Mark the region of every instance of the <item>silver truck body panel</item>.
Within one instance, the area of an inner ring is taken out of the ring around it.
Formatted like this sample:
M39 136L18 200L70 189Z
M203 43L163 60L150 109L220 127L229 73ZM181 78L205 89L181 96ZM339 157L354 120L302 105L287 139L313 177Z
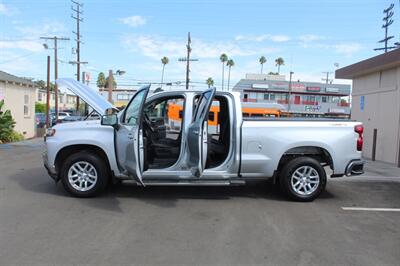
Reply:
M272 177L277 169L282 156L291 149L301 147L315 147L323 149L328 153L332 160L333 171L335 175L345 174L346 168L352 161L361 159L361 152L356 150L356 143L358 135L354 131L354 126L362 123L338 120L334 121L311 121L303 120L299 121L281 120L243 120L239 94L234 92L216 92L217 96L226 97L229 108L229 115L231 123L229 153L225 161L217 167L209 169L205 169L201 177L197 178L199 183L212 184L212 180L265 179ZM65 124L55 125L56 134L46 139L46 151L44 155L44 162L51 175L56 175L55 160L58 153L64 148L74 145L93 145L103 150L108 159L110 168L115 176L121 178L127 178L118 165L115 144L115 132L112 126L102 126L99 121L83 121ZM149 169L142 174L143 181L154 181L156 185L158 180L165 180L174 179L183 181L194 178L187 164L189 150L186 136L192 119L194 100L202 91L171 91L153 94L147 98L146 103L162 98L173 96L183 96L185 100L183 112L181 152L179 158L175 164L167 168L161 169ZM85 96L96 111L103 113L112 104L106 104L104 98L99 99L84 92L87 88L69 83L63 79L60 84L68 83L69 88L85 100ZM120 120L123 112L118 114Z

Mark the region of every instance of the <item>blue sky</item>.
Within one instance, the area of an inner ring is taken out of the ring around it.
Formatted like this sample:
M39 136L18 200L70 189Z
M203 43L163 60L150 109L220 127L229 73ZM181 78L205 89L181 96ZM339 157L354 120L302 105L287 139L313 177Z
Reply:
M192 62L191 80L202 83L208 77L213 77L218 86L221 82L221 65L218 55L225 53L236 62L231 75L231 84L234 84L247 73L260 73L259 57L263 55L268 59L263 71L276 71L274 60L278 57L284 58L286 64L281 69L281 74L287 74L291 70L295 72L294 78L306 81L321 81L323 71L335 71L334 63L338 63L341 67L378 54L372 49L378 46L377 41L383 38L382 21L382 10L391 3L395 3L394 23L390 30L391 34L395 35L395 41L399 41L400 17L399 2L371 0L328 0L284 0L278 1L256 0L203 0L139 1L117 0L110 1L96 0L81 0L84 4L84 21L81 25L84 43L81 48L81 60L90 62L83 69L91 72L94 82L99 71L107 73L109 69L123 69L127 74L117 79L120 85L138 85L143 82L159 82L162 68L160 58L165 55L171 59L165 70L165 81L185 81L185 65L176 59L185 56L186 32L191 31L192 37L193 57L198 58L198 62ZM45 80L46 70L46 55L53 52L43 48L40 36L65 36L74 39L71 31L75 29L75 22L71 19L70 0L38 0L34 1L22 0L0 0L0 69L16 75ZM60 42L59 59L59 77L72 77L76 69L66 62L76 59L72 52L75 42ZM339 84L347 82L338 80Z

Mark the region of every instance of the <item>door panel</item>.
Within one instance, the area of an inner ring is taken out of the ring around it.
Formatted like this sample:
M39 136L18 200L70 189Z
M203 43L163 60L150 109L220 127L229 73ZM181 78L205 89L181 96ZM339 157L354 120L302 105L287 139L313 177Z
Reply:
M205 167L207 157L208 125L208 114L216 91L214 87L202 93L195 110L192 122L189 127L188 134L188 149L189 147L188 165L190 169L193 176L200 177L202 174Z
M141 127L143 108L150 86L146 86L138 91L133 97L125 109L120 122L119 127L116 131L116 148L118 164L125 174L127 174L143 185L142 178L144 159L144 155L143 134Z

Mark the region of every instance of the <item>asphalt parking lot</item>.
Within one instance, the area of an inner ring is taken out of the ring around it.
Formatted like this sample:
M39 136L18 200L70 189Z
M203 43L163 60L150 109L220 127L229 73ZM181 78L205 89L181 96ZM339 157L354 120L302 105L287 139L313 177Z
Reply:
M380 163L369 163L365 176L350 178L330 179L325 193L317 200L311 203L288 202L272 184L256 184L240 187L150 187L142 188L127 184L113 186L102 198L80 199L69 197L63 190L60 184L56 185L48 176L41 162L42 142L38 139L11 145L0 145L0 265L51 265L55 264L118 265L122 264L151 265L176 265L180 264L217 265L262 265L269 264L294 265L399 265L400 255L400 211L400 174L400 170L391 165ZM378 212L368 208L382 208ZM346 211L343 207L355 208Z

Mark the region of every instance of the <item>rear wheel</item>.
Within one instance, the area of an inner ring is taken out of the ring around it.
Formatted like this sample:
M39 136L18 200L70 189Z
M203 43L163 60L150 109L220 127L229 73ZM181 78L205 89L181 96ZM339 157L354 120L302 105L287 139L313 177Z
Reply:
M326 174L324 169L318 161L310 157L298 157L286 163L282 169L280 177L280 184L282 191L288 195L292 199L298 201L312 201L319 196L326 186Z
M82 151L71 155L67 158L61 168L61 180L64 187L71 195L78 197L92 197L97 195L104 191L108 183L109 178L107 169L103 160L97 155L86 151Z

